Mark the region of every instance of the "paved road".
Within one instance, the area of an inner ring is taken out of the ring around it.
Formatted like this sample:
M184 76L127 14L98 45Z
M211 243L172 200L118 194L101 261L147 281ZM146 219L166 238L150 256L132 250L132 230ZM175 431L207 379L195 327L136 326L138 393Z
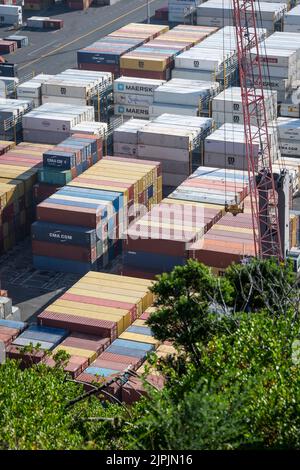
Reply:
M98 39L130 22L143 22L147 16L147 5L145 0L122 0L113 6L101 7L92 7L85 11L70 11L63 5L54 7L50 10L38 13L42 16L49 16L64 19L64 29L57 31L32 31L22 28L19 34L28 36L30 44L27 48L19 49L16 53L5 56L9 62L17 63L19 67L19 77L32 73L58 73L64 69L76 66L76 51L90 44ZM151 16L156 9L166 4L166 0L149 0ZM0 27L0 37L5 37L16 33L5 27ZM27 17L33 15L31 11Z

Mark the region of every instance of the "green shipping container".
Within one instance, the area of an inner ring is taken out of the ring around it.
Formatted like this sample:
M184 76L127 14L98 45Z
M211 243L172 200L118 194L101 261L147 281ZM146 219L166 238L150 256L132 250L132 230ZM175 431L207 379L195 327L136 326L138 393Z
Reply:
M42 168L44 169L39 169L38 174L38 181L42 183L46 183L56 185L61 185L61 186L65 185L70 182L73 178L72 174L70 170L65 170L63 171L54 169L46 168Z

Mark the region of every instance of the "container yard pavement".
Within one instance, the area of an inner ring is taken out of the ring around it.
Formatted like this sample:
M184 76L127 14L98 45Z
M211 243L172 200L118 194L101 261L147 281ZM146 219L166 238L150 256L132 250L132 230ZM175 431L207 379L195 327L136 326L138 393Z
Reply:
M8 290L8 294L12 299L14 305L20 308L23 321L35 321L36 315L57 297L59 296L81 278L81 275L36 270L32 264L32 255L30 238L16 245L10 252L0 256L0 277L1 281L0 288ZM119 268L119 261L117 258L107 272L116 273Z
M9 62L19 64L19 77L25 76L31 72L56 74L67 68L71 68L77 65L76 54L77 50L83 48L107 34L131 22L140 22L145 20L147 16L147 5L145 0L122 0L114 5L103 7L91 7L85 11L71 11L62 6L57 6L45 11L39 12L40 17L44 15L65 20L63 30L51 31L30 31L24 27L18 31L22 35L27 35L29 39L29 46L19 49L15 53L4 56ZM149 0L151 16L156 9L165 5L165 0ZM0 36L4 38L16 32L7 26L0 28ZM35 13L31 11L26 13L24 21Z

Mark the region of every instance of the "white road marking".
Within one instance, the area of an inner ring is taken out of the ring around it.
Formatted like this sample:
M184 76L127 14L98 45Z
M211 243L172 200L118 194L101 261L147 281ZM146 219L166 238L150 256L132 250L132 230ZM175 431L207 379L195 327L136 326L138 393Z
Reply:
M32 55L41 50L47 47L52 45L58 41L56 40L54 41L53 41L39 48L32 51L33 52L28 53L28 56Z

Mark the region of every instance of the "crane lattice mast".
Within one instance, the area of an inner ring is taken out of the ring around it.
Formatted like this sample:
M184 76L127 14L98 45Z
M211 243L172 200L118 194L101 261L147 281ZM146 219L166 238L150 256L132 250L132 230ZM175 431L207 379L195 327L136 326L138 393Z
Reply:
M280 260L283 258L280 236L280 231L277 202L277 195L274 176L272 170L272 163L270 141L264 95L263 82L263 61L268 59L260 55L255 12L255 4L254 0L233 0L234 10L240 83L242 100L245 135L246 159L247 159L253 230L256 256L263 258L273 256ZM260 150L258 156L254 152L254 147L259 143ZM256 52L253 54L253 47Z

